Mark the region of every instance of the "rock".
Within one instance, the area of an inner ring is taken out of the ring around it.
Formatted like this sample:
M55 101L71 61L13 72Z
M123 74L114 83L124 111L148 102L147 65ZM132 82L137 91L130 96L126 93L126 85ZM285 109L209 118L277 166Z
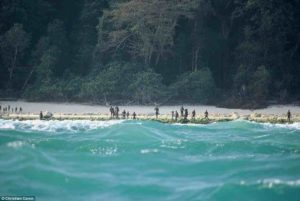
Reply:
M257 113L253 113L249 116L252 118L257 118L261 117L261 114Z
M240 118L240 116L237 112L233 112L231 116L232 116L232 118L236 119Z
M49 118L53 117L53 114L50 112L46 112L46 114L44 116L45 119L49 119Z

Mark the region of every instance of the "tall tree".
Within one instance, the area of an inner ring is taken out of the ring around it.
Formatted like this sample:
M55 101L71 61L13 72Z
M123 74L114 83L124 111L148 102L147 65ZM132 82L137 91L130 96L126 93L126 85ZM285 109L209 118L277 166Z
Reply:
M78 30L76 37L76 42L74 62L75 66L74 71L78 74L84 75L88 74L91 68L94 61L94 52L97 42L97 31L96 27L98 23L99 18L102 14L102 10L108 6L106 0L84 0L83 7L80 13L79 22L77 26Z
M144 1L136 0L130 0L116 5L112 10L105 12L99 26L100 40L99 42L103 43L103 51L107 51L111 50L116 51L119 49L125 49L131 54L133 58L142 58L147 66L153 61L156 65L162 56L173 46L174 42L173 37L178 18L182 16L187 17L192 17L192 9L196 7L198 1L194 0L178 0L174 1L164 0L148 0Z
M14 72L23 56L26 49L29 46L30 42L30 35L26 33L27 32L23 30L23 25L19 24L15 24L0 38L1 44L0 42L1 52L2 58L7 69L8 73L9 80L10 86L12 83Z

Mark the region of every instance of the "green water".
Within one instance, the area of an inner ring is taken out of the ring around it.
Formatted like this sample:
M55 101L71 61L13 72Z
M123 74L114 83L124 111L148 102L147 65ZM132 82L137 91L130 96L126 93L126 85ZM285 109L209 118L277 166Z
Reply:
M76 121L10 121L0 120L0 195L35 195L37 200L143 200L175 200L240 201L244 200L255 201L287 201L300 200L300 124L284 125L256 124L245 121L238 121L205 125L171 125L148 121L110 121L106 122Z

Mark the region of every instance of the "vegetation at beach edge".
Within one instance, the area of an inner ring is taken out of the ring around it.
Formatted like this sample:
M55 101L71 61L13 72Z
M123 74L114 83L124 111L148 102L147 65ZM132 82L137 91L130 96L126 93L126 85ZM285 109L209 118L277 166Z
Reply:
M3 0L0 4L0 98L22 98L29 101L59 101L90 102L102 104L180 104L184 103L197 104L214 104L229 107L255 108L262 107L271 102L289 103L300 99L300 38L299 15L300 2L295 0L288 1L282 0L269 1L259 0L176 0L172 1L164 0L143 1L135 0L79 0L75 2L70 0L31 0L27 1Z

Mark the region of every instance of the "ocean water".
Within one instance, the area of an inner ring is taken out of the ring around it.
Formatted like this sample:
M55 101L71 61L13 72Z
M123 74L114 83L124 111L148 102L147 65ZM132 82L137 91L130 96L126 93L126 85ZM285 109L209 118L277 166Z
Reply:
M287 201L300 200L300 124L283 125L261 124L244 121L237 121L204 125L190 125L166 124L150 121L130 121L115 120L103 122L99 121L22 121L0 120L0 195L31 195L36 196L36 200L109 200L123 201L132 200L176 200L181 201L190 200L225 201Z

